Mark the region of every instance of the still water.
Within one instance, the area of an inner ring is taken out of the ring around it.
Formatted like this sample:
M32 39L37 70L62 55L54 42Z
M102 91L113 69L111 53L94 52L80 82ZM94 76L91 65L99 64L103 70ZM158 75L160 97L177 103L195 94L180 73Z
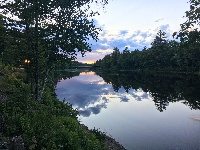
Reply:
M80 73L72 73L65 78L61 77L59 83L58 81L56 92L59 99L64 99L73 105L73 107L78 109L80 113L80 121L91 129L97 128L114 138L128 150L200 150L200 79L196 77L190 77L186 76L178 77L174 77L154 75L144 75L140 74L136 75L118 74L97 74L93 72L84 72Z

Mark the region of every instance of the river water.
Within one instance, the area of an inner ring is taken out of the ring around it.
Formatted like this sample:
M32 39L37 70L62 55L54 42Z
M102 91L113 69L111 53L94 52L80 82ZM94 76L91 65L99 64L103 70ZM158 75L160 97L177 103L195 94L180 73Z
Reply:
M128 73L122 74L114 74L110 73L104 74L92 72L82 72L74 75L73 74L68 75L68 78L61 78L57 85L56 92L57 95L60 100L66 99L65 100L72 104L73 107L78 109L80 113L79 120L91 129L95 127L116 139L121 144L128 150L200 150L200 78L192 76L180 76L156 75L132 74Z

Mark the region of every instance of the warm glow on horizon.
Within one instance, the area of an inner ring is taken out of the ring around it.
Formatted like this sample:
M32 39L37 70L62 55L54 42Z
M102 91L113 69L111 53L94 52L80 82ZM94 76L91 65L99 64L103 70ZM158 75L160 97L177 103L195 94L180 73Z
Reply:
M104 50L100 49L98 50L97 51L97 52L106 54L114 52L113 51L113 49L108 49Z
M106 84L106 82L105 81L101 81L96 84L101 85Z
M103 57L104 59L104 56L113 52L113 49L109 49L103 50L104 49L99 49L97 50L95 52L95 50L91 52L88 52L86 56L84 57L80 56L80 54L77 58L77 61L82 63L93 64L98 60L102 59Z
M82 63L93 64L97 61L95 60L80 60L82 61L78 61Z
M93 71L89 72L81 72L80 75L95 75L95 72L91 72Z

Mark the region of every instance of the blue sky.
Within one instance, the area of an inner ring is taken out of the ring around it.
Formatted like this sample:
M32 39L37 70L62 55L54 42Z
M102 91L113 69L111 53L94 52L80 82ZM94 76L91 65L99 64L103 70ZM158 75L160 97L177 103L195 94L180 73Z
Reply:
M148 47L155 37L158 30L162 30L167 33L168 39L172 39L171 34L180 29L180 24L187 20L182 16L185 16L185 12L189 9L189 5L188 0L134 0L109 0L109 2L104 9L96 5L91 5L93 10L99 9L100 15L93 18L95 21L96 26L101 28L102 30L99 35L99 40L96 42L91 40L90 42L92 45L92 52L88 52L85 57L81 57L81 55L78 55L77 60L81 62L92 63L99 59L101 59L107 54L111 53L114 47L118 47L121 51L127 46L131 50L137 49L141 49L145 46Z

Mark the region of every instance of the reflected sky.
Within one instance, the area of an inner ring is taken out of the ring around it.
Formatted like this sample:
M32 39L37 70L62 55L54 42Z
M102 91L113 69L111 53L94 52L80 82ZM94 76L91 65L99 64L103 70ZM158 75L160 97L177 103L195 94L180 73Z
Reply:
M165 111L160 112L157 108L150 93L144 91L140 88L136 90L130 89L127 94L124 88L120 88L118 92L114 92L112 85L105 83L103 79L92 72L87 73L82 73L77 78L77 76L70 79L62 80L57 84L56 92L60 100L65 99L74 106L73 107L78 109L80 113L80 121L91 129L97 128L116 139L119 142L128 150L166 150L175 150L179 149L184 150L200 150L200 110L192 110L184 104L185 101L169 102L171 103L166 102L162 103L168 107Z
M151 96L147 93L143 92L143 90L141 89L135 90L131 89L127 94L123 88L120 88L118 92L114 91L111 84L107 84L102 78L98 76L93 72L83 72L77 78L77 76L70 79L62 80L57 84L56 93L59 99L62 100L64 99L73 105L73 107L78 109L81 116L85 117L89 117L92 114L97 114L101 112L101 109L103 109L107 108L107 103L114 99L118 99L121 102L128 102L132 100L142 101L143 100L152 100Z

